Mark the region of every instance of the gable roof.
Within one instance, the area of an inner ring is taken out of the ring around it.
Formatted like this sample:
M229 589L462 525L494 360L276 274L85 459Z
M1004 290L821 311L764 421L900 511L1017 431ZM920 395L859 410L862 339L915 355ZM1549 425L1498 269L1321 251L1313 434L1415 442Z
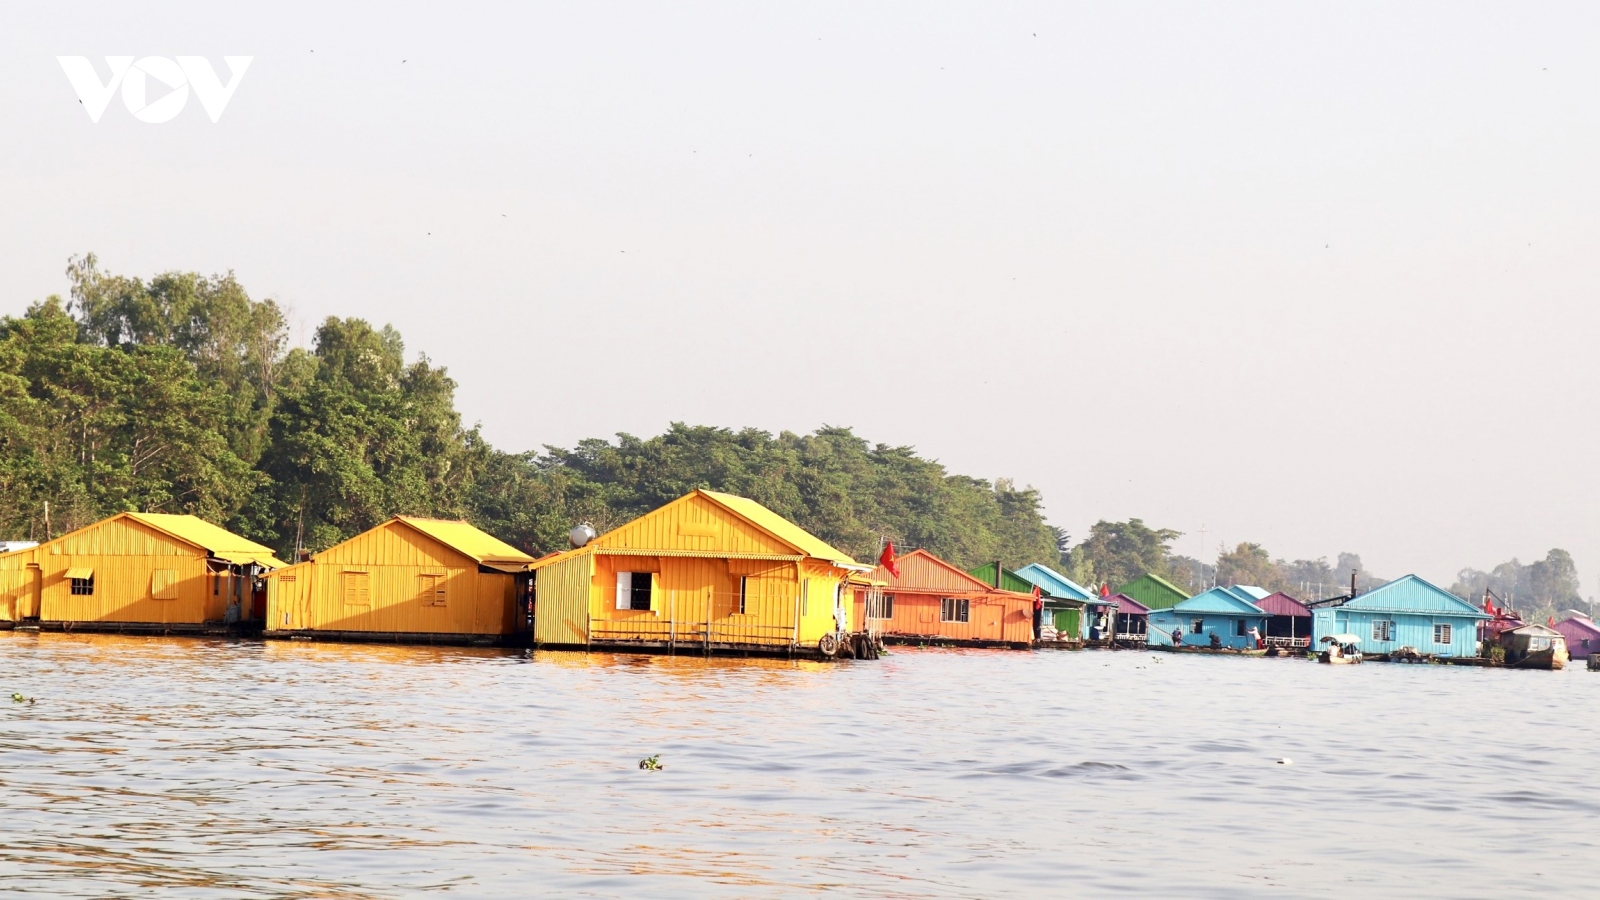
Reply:
M1172 607L1173 612L1205 612L1223 614L1235 614L1264 615L1263 609L1233 589L1219 586L1210 589L1185 600Z
M1035 588L1034 584L1008 568L1001 566L998 589L1013 592L1031 594ZM995 571L997 563L992 562L977 567L968 571L971 576L982 582L991 590L997 589L995 585Z
M1107 598L1116 603L1118 615L1147 615L1151 612L1150 608L1135 599L1123 594L1117 594Z
M1040 563L1034 563L1023 567L1015 572L1018 577L1038 587L1047 595L1051 597L1088 602L1093 602L1098 599L1087 590L1054 570Z
M757 502L743 497L699 488L697 493L715 502L731 512L743 518L808 556L844 566L855 567L861 565L852 558Z
M204 549L213 557L238 565L256 564L269 568L282 568L288 564L276 558L271 548L249 540L193 515L128 512L123 515L192 545Z
M1539 623L1533 623L1509 630L1504 633L1517 634L1524 634L1533 636L1556 637L1564 637L1563 633L1552 627Z
M394 520L405 524L438 542L445 545L480 564L501 562L532 563L534 558L462 520L447 520L397 515Z
M1490 619L1489 615L1471 604L1413 574L1407 574L1345 602L1342 607L1349 609L1385 612L1459 616L1476 619Z
M990 592L994 588L924 549L919 548L898 558L897 562L902 572L898 578L881 565L873 573L875 578L887 580L889 592L895 589L958 592Z
M1189 596L1186 591L1177 587L1163 578L1152 573L1146 573L1117 588L1117 593L1123 594L1139 601L1152 610L1169 608Z
M1256 605L1271 616L1311 617L1311 610L1299 601L1284 592L1279 591L1269 595L1256 601Z
M1592 638L1600 638L1600 626L1587 617L1577 616L1572 616L1557 623L1554 627L1570 639L1575 635Z
M1231 585L1230 590L1237 595L1241 595L1251 602L1257 601L1269 596L1271 592L1259 587L1251 585Z

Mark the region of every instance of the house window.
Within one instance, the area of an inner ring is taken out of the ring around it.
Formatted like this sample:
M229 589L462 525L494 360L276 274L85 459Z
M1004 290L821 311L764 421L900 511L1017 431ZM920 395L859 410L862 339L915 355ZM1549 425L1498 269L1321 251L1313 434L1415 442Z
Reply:
M213 573L213 596L220 596L222 579L222 574L220 573Z
M422 605L432 607L447 607L446 575L442 573L424 573L419 576L419 599Z
M1435 624L1433 627L1433 639L1435 644L1448 644L1452 643L1452 624Z
M882 595L880 603L880 613L879 618L889 619L893 618L894 595Z
M1372 633L1374 641L1390 641L1394 640L1394 622L1391 620L1374 620Z
M647 611L651 609L653 574L648 572L618 572L616 587L616 609L621 610Z
M94 580L91 573L83 577L71 577L70 594L76 596L89 596L94 594Z
M365 571L347 571L342 574L343 580L342 586L344 603L348 605L370 606L370 574Z
M739 582L739 588L737 602L737 614L746 614L749 594L749 576L741 576Z
M801 609L801 616L803 617L809 614L809 579L802 579Z
M1243 619L1235 619L1235 636L1246 636L1247 632L1247 622Z
M1191 621L1191 633L1197 635L1203 633L1204 618L1193 618Z
M941 598L941 622L958 622L965 623L970 621L970 599Z

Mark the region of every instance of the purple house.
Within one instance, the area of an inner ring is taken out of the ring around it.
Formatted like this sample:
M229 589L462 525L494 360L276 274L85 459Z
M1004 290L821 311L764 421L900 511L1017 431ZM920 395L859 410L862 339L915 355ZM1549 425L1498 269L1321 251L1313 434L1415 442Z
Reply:
M1312 614L1310 609L1293 597L1280 591L1256 601L1256 605L1269 615L1264 641L1267 646L1288 649L1303 649L1311 647Z
M1600 627L1589 618L1575 615L1555 624L1554 628L1565 637L1570 656L1574 659L1585 659L1592 653L1600 653Z
M1113 632L1115 642L1143 644L1147 639L1147 625L1150 608L1128 596L1121 593L1105 598L1115 604L1115 624Z

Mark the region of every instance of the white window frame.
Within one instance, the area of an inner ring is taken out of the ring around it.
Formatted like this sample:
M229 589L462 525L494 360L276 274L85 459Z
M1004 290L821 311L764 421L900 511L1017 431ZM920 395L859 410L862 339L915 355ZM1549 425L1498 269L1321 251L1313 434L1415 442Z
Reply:
M1433 627L1434 639L1434 643L1448 645L1453 643L1453 626L1449 623L1435 623Z
M954 623L970 623L970 599L947 598L941 598L941 622Z
M1386 642L1393 642L1396 628L1393 620L1381 619L1373 619L1372 624L1373 641Z
M654 588L653 573L617 571L616 578L615 609L621 611L646 611L654 609L655 596L656 592ZM639 610L633 605L635 580L641 577L648 579L649 606Z

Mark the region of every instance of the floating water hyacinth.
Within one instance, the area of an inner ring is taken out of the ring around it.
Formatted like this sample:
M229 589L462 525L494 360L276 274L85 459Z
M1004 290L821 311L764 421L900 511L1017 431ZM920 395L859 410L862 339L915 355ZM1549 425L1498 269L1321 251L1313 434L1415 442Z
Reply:
M25 702L29 704L34 704L36 698L26 697L19 692L14 692L12 695L12 699L14 703L20 703Z
M639 768L643 770L652 771L659 771L664 768L659 761L659 754L644 758L639 761Z

